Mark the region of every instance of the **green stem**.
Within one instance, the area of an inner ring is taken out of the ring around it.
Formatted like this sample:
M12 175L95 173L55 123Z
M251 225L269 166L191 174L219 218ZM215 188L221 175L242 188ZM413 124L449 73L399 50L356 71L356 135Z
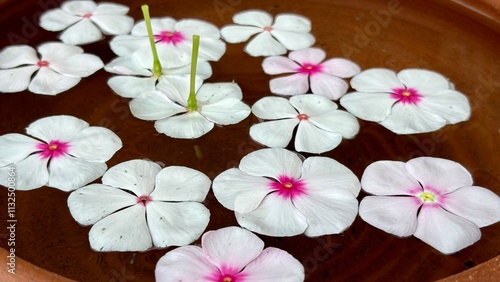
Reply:
M193 35L192 59L191 62L190 83L190 90L187 107L188 111L196 111L198 106L197 105L196 95L195 90L195 84L196 74L197 62L199 46L200 36L198 35Z
M151 23L149 11L149 6L147 5L142 5L141 7L145 21L146 26L151 47L153 56L153 69L152 69L154 77L160 77L162 74L162 67L160 62L158 56L155 43L151 25Z

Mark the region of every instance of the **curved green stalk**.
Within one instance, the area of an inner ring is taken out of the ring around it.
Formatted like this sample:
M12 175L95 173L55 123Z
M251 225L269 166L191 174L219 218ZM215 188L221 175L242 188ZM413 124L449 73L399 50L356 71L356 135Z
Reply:
M198 35L193 35L192 59L191 62L190 83L190 91L187 106L188 111L196 111L198 107L197 104L195 88L196 72L199 46L200 36Z
M147 5L142 5L141 7L145 21L146 26L151 47L152 51L153 59L153 67L152 69L154 77L160 77L162 74L162 67L160 62L158 56L155 43L151 25L151 23L149 11L149 6Z

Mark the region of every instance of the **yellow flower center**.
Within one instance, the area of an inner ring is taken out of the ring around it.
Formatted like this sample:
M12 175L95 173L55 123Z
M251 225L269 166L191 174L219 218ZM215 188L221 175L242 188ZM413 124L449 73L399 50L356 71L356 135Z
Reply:
M402 96L408 97L412 95L411 94L410 92L406 90L407 91L403 91L402 94Z
M291 189L293 187L292 183L288 182L287 182L283 184L283 188L284 187L288 189Z
M223 280L223 282L232 282L233 281L232 277L224 277Z
M420 199L424 202L434 202L436 201L436 197L433 193L429 192L424 192L419 195Z
M56 144L52 144L48 146L49 150L53 151L57 149L58 147L58 145Z

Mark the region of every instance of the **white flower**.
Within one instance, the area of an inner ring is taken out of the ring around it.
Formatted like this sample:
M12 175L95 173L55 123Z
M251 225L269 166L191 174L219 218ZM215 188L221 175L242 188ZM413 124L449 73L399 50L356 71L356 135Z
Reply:
M359 92L350 93L344 96L340 102L349 112L361 119L377 122L397 134L409 134L431 132L439 129L449 123L454 124L469 119L471 110L467 97L461 93L451 89L450 84L446 78L439 74L431 71L419 69L410 69L402 70L397 74L389 69L370 69L362 72L351 80L351 86Z
M342 140L342 137L352 139L359 132L359 125L356 118L347 112L339 110L336 104L327 98L317 95L308 94L294 96L289 99L278 97L265 97L256 102L252 107L252 113L260 119L269 120L258 124L253 125L250 129L250 136L256 141L270 147L286 147L290 142L295 128L297 127L295 139L295 150L300 152L321 153L331 150L338 146Z
M155 127L157 131L173 138L198 138L211 130L214 126L214 124L225 125L235 124L246 118L250 113L250 108L241 101L242 97L242 91L236 83L206 83L202 85L201 80L197 79L195 83L196 87L196 97L198 105L198 109L194 111L188 111L187 104L189 93L189 79L186 77L170 77L161 81L157 86L158 90L144 93L130 101L130 108L133 115L138 118L145 120L156 120Z
M209 210L201 203L208 192L211 182L207 176L200 172L186 167L172 166L163 169L154 162L143 160L131 160L116 165L108 170L102 177L102 184L91 184L71 193L68 199L68 205L72 215L78 223L85 225L93 225L89 233L90 246L97 251L144 251L154 247L180 246L189 244L199 238L208 224L210 215Z
M55 95L65 91L73 87L80 82L81 77L87 77L103 67L103 63L97 56L83 53L83 49L79 47L60 43L52 42L43 44L38 47L38 51L41 55L41 59L39 59L35 49L26 45L9 46L0 52L0 92L5 92L9 93L22 91L27 89L35 94ZM37 72L33 78L32 75Z
M339 58L335 58L324 61L326 54L322 49L316 48L307 48L288 53L288 58L281 56L275 56L266 58L263 62L262 66L266 74L273 74L296 73L292 75L275 78L270 81L270 88L272 93L286 95L290 95L305 94L309 89L309 80L312 93L324 96L330 99L336 100L345 94L348 88L348 84L341 78L349 78L359 73L360 69L358 65L346 59Z
M7 134L0 136L0 184L7 186L6 171L14 165L16 173L16 190L29 190L41 187L45 185L67 191L73 190L81 187L103 175L107 167L105 162L111 158L117 150L123 146L118 136L106 128L91 126L83 120L70 116L52 116L37 120L28 126L26 130L27 134L38 139L15 133Z
M288 253L282 250L272 247L264 248L264 242L254 234L244 229L237 227L227 227L207 232L202 237L201 247L195 246L186 246L178 248L167 253L158 261L155 271L155 280L160 282L189 281L213 281L234 282L243 281L262 282L266 281L299 282L304 280L304 268L301 263Z
M152 29L160 62L164 68L174 68L184 66L190 64L191 60L192 44L192 35L200 35L199 57L197 58L202 61L215 61L219 60L226 50L225 44L220 38L219 29L214 25L204 21L192 19L187 19L179 21L168 17L159 19L151 18ZM145 22L141 21L134 26L130 35L120 35L114 38L110 43L111 49L119 56L134 54L141 60L148 63L153 61L153 57L146 27Z
M306 48L312 46L315 41L314 35L310 34L311 28L311 23L309 19L295 14L283 14L277 15L273 24L273 18L268 12L257 10L250 10L238 13L233 16L233 22L238 25L227 25L221 29L221 33L225 41L229 43L239 43L247 41L252 36L258 33L245 47L244 51L252 56L269 56L285 54L289 50L296 50Z
M421 157L410 160L406 163L394 161L378 161L368 166L363 174L361 181L363 190L377 196L367 196L360 202L359 213L363 220L376 227L394 235L404 237L413 235L443 253L448 254L456 252L476 242L482 236L479 228L493 224L500 220L500 198L489 190L481 187L473 186L472 178L470 174L464 167L457 163L449 160L429 157Z
M350 226L357 215L358 205L356 198L360 190L360 184L357 178L349 169L333 159L322 157L311 157L302 162L296 153L280 148L269 148L255 151L243 157L238 168L232 168L223 172L214 179L213 190L217 199L224 207L235 211L237 221L243 227L257 233L270 236L293 236L303 233L309 237L340 233Z
M143 92L154 91L158 82L163 79L173 76L183 76L190 77L191 64L181 67L168 69L163 67L162 71L162 75L156 78L151 70L152 64L139 59L136 55L133 54L128 56L118 57L105 66L105 70L112 73L121 74L118 76L114 76L108 80L108 84L112 90L122 97L130 98L134 98ZM205 61L199 61L197 64L197 76L202 80L206 79L212 75L212 70L210 64Z
M93 1L65 1L60 8L50 10L41 15L40 20L40 26L46 30L53 31L59 31L66 30L60 35L60 39L65 43L75 45L85 44L95 42L103 38L102 33L109 35L115 35L128 34L132 28L134 22L133 18L126 15L129 11L129 7L120 4L106 3L97 4Z

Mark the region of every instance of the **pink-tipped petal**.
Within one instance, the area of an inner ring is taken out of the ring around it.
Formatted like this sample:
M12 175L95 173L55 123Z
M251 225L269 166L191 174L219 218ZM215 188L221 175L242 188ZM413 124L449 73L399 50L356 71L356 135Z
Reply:
M22 160L13 165L9 166L0 167L0 184L6 187L10 187L13 185L9 185L8 177L9 179L10 168L15 168L15 186L16 190L23 191L39 188L47 184L49 177L47 165L49 159L40 157L39 154L33 154Z
M35 65L39 60L35 49L30 46L24 45L17 45L13 46L9 46L4 49L0 53L0 69L8 69L28 64L31 65Z
M74 24L82 19L81 17L73 15L61 9L55 9L47 11L40 16L39 25L44 29L50 31L60 31Z
M437 91L442 90L449 89L449 81L445 77L438 73L432 71L421 69L406 69L399 72L397 76L404 85L408 88L414 88L416 89L425 96L429 95Z
M376 122L380 122L386 119L389 114L391 113L391 109L396 101L392 98L386 93L353 92L343 96L340 100L340 104L345 108L352 114L357 117L361 119Z
M293 95L304 94L308 91L309 87L308 76L303 74L296 74L288 76L280 77L270 80L270 89L272 93L286 95Z
M177 166L170 166L161 170L157 175L155 189L151 194L151 195L155 201L169 201L173 202L190 201L202 202L205 198L210 188L211 180L206 175L199 171L187 167Z
M72 116L62 115L57 116L51 116L39 119L29 125L26 129L27 134L35 137L47 142L47 143L53 140L59 140L64 142L68 142L77 136L84 129L89 127L89 124L85 121Z
M381 92L390 93L393 88L404 88L403 83L399 80L394 71L388 69L376 68L365 70L351 79L351 87L360 92Z
M60 74L47 67L44 67L39 69L38 73L34 77L29 85L28 90L32 92L37 94L52 95L56 95L62 92L66 91L75 86L80 82L81 78L79 77L68 76Z
M161 282L195 281L204 281L211 273L215 273L219 271L217 267L209 261L200 247L194 246L184 246L186 247L177 248L166 253L158 262L155 269L155 277L156 281Z
M431 95L420 101L419 106L423 110L428 111L437 115L443 118L449 123L453 124L464 121L469 119L471 114L471 108L468 100L466 96L459 92L452 90L445 89L447 90L440 90L435 92Z
M225 41L229 43L239 43L247 41L251 36L256 34L262 32L262 28L250 26L226 25L228 26L224 26L221 30L221 34Z
M79 188L95 180L103 175L107 168L106 164L102 162L95 162L73 157L68 155L64 155L59 157L51 159L49 166L49 177L48 186L56 188L65 191L71 191Z
M207 226L210 218L210 212L204 205L194 202L179 202L175 203L165 202L159 202L154 200L146 205L146 212L147 220L154 246L163 248L170 246L182 246L190 244L199 238Z
M159 165L151 161L141 160L132 160L120 163L110 168L102 177L102 183L105 185L116 187L133 192L138 197L145 195L150 195L154 188L155 182L155 178L161 169Z
M210 121L199 113L197 112L189 112L184 114L180 115L173 116L165 119L159 120L155 122L155 127L157 131L166 135L173 138L180 138L187 139L198 138L212 130L214 126L214 123Z
M348 86L347 82L340 78L329 74L323 73L318 73L310 77L311 90L314 94L321 95L333 100L337 100L341 97L347 92Z
M329 132L321 129L317 127L312 123L306 120L304 120L299 124L296 135L295 140L295 148L298 152L321 153L329 151L335 148L341 143L342 139L342 135L339 133Z
M411 104L396 103L393 107L390 115L388 115L386 119L380 122L381 125L397 134L411 134L431 132L439 129L446 125L446 120L438 115L425 111Z
M315 41L315 37L309 33L303 33L299 32L282 30L278 29L271 29L270 34L276 38L286 49L291 50L298 50L302 49L307 48L313 45Z
M101 40L103 36L100 30L94 25L90 19L84 18L64 31L60 36L61 41L67 44L76 45L86 44L95 42Z
M71 141L71 146L69 149L69 153L73 156L91 161L106 162L123 146L120 138L115 133L108 129L103 127L97 127L93 126L84 129L76 134L74 138Z
M288 56L291 60L295 61L303 65L306 63L308 64L317 65L321 63L325 58L326 54L322 49L318 48L305 48L307 49L303 49L290 52Z
M275 75L273 74L291 73L295 73L300 66L295 62L291 60L288 58L281 56L272 56L264 59L262 66L265 73L268 74Z
M127 98L136 98L141 94L145 92L154 91L157 78L151 77L144 77L122 76L112 76L108 81L108 86L117 94L122 97Z
M243 25L247 25L261 27L271 26L273 18L270 14L264 11L258 10L248 10L250 11L239 12L241 13L236 13L233 17L233 22L237 24Z
M472 186L473 181L470 173L460 164L451 160L429 157L420 157L411 160L406 163L405 168L409 173L421 183L424 188L431 187L431 188L440 192L440 194L446 194L454 191L460 188Z
M304 273L304 268L300 262L288 253L282 250L272 247L268 247L254 260L248 265L245 268L242 272L250 281L270 281L297 282L304 281L305 274Z
M468 187L461 188L446 195L445 199L441 205L448 211L471 221L479 227L484 227L495 223L500 220L500 197L490 190L476 186Z
M259 118L268 120L288 118L295 118L299 114L295 108L291 104L288 99L280 97L264 97L253 104L252 109L252 113Z
M352 77L360 73L361 69L357 64L349 60L341 58L334 58L326 61L321 64L324 72L341 78L347 78Z
M239 168L250 175L270 177L277 179L282 174L295 179L299 179L301 175L301 170L302 162L298 155L294 152L279 148L269 148L267 149L263 149L252 152L243 157L240 163Z
M28 67L23 67L12 69L0 70L0 92L9 93L19 92L27 89L30 83L33 73L40 68L37 66L26 66Z
M453 214L439 207L427 205L424 205L421 209L418 218L418 224L414 236L418 238L444 254L451 254L457 252L466 247L471 245L480 239L481 235L479 228L475 224L468 220Z
M255 57L260 56L275 56L285 54L288 50L279 42L268 32L264 32L259 34L249 41L243 50L250 55Z
M131 112L134 116L140 119L147 120L158 120L170 117L180 113L183 113L187 111L187 109L173 102L168 98L166 94L160 91L147 91L149 92L144 92L133 99L129 104Z
M388 233L401 237L411 236L416 231L417 225L417 212L420 206L418 203L419 200L414 197L408 196L409 197L375 196L365 196L361 202L359 208L359 214L362 219L371 225Z
M300 121L295 118L293 119L286 119L270 121L252 125L250 128L250 137L257 142L261 144L265 145L269 147L279 147L284 148L289 144L292 137L294 129Z
M37 150L37 145L41 143L34 139L20 134L14 133L11 133L0 136L0 166L5 166L9 164L13 164L18 162L24 159L31 154Z
M407 171L405 163L397 161L377 161L368 166L363 173L361 180L361 185L364 191L376 195L414 195L416 191L421 191L422 189L417 179Z

